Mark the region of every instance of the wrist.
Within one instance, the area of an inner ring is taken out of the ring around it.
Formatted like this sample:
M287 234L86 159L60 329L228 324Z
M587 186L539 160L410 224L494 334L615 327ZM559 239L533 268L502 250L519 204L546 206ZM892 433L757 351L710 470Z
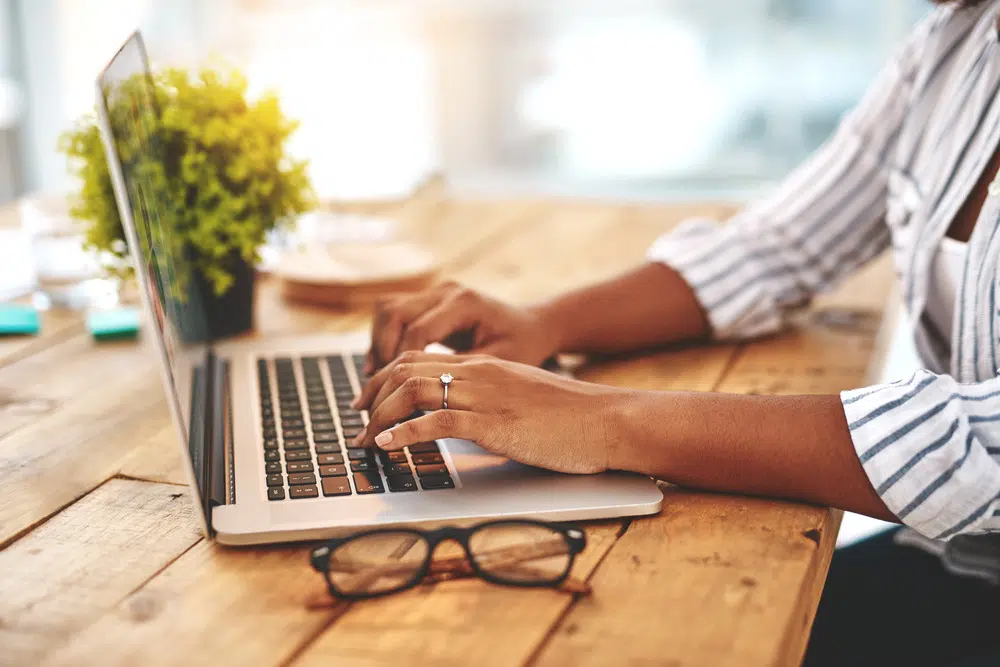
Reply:
M643 451L648 449L643 443L643 439L639 433L639 427L648 418L650 413L644 406L648 392L639 390L615 389L613 395L602 397L600 412L603 418L603 440L605 444L605 470L618 470L650 474L647 470L650 462L644 458Z
M568 335L567 328L567 318L563 317L555 307L555 302L548 302L528 307L528 312L536 319L541 340L540 344L544 350L546 359L562 352L566 352Z

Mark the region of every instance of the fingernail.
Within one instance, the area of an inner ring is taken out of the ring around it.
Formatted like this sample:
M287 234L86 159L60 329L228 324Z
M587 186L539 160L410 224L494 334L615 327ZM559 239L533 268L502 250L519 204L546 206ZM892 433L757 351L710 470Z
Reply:
M353 440L353 444L356 445L363 442L366 436L367 432L367 426L362 429L362 430Z
M358 409L360 406L360 396L359 396L352 400L351 407L354 409Z
M393 441L393 435L391 431L384 431L375 437L375 443L381 447L384 447Z

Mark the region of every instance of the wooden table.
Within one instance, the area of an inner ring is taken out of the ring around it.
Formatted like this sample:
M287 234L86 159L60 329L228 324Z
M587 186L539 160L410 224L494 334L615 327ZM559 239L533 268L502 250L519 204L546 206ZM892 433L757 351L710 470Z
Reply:
M621 665L788 665L800 662L838 529L839 512L792 503L667 488L663 512L652 518L588 524L588 544L573 573L593 584L593 597L576 601L559 592L500 588L477 581L447 582L385 599L315 611L305 601L322 587L309 567L303 545L235 550L209 543L200 536L184 484L150 343L93 343L73 315L48 313L42 336L0 341L0 665L49 664L156 665ZM696 214L724 217L731 209L720 205L635 206L553 201L456 202L437 187L429 187L409 201L350 207L396 217L404 235L434 248L450 276L505 299L525 303L620 271L640 261L649 242L681 219ZM788 334L748 344L678 347L592 363L582 369L584 379L633 387L757 393L831 392L862 384L891 271L882 261L835 295L821 299ZM335 313L280 304L274 284L263 283L257 317L260 335L319 330L350 331L366 326L366 313Z

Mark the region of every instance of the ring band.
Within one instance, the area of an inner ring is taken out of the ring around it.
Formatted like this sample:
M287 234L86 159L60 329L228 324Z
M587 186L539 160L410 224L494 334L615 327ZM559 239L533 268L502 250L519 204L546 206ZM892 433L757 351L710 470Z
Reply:
M443 388L443 396L442 409L448 409L448 398L449 386L454 379L454 377L449 373L444 373L439 376L439 379Z

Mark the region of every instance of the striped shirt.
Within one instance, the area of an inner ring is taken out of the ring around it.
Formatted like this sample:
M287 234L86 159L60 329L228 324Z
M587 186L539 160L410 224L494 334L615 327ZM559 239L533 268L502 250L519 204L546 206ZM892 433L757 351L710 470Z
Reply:
M799 168L769 198L745 209L725 225L694 219L656 241L648 257L674 267L691 286L707 313L716 337L727 339L747 338L779 330L790 313L892 246L919 352L927 369L889 384L842 392L841 397L857 455L876 492L901 521L928 538L947 539L960 534L1000 532L1000 305L1000 185L993 184L970 239L950 335L938 330L925 312L931 264L945 234L1000 143L1000 0L971 8L939 7L921 22L860 103L843 121L830 140Z

